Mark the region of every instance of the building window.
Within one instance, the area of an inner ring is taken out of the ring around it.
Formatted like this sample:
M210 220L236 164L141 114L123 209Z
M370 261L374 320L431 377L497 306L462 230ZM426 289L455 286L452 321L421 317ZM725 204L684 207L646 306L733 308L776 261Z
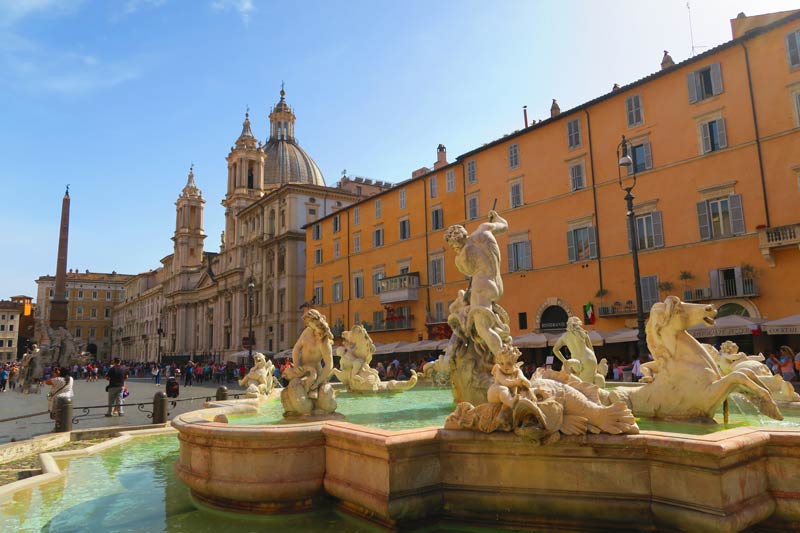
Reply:
M443 210L441 207L437 207L431 210L431 226L432 230L439 230L444 227L443 214Z
M649 141L637 142L632 143L632 155L631 153L633 164L628 169L628 173L640 172L651 169L653 165L651 147Z
M789 64L791 68L800 67L800 30L789 33L786 37L786 41Z
M477 182L476 165L476 160L471 160L467 162L467 179L468 183L473 184Z
M358 253L360 252L361 244L361 234L356 232L353 236L353 253Z
M723 88L720 63L716 62L706 67L687 74L688 95L689 103L694 103L719 94L723 92Z
M93 307L93 308L90 309L90 318L94 319L97 318L97 309Z
M509 272L528 270L532 270L531 249L531 245L529 240L508 243L507 253L509 264Z
M373 295L379 295L381 291L381 285L380 281L386 276L383 270L373 271L372 277L373 291Z
M429 273L429 285L439 285L444 283L444 257L438 257L430 260Z
M445 174L446 180L446 192L453 192L455 189L455 174L453 169L448 169Z
M430 195L431 198L437 198L438 196L438 179L436 176L432 176L429 181Z
M81 327L76 327L76 331L75 336L79 338L82 336L82 331Z
M792 97L795 114L795 118L796 126L800 126L800 91L792 93Z
M373 248L375 248L383 246L384 240L383 228L378 228L373 231Z
M509 168L519 168L519 151L518 144L514 143L508 147L508 156Z
M83 313L83 307L81 306L77 306L76 311L76 313L78 317L82 317Z
M407 218L399 222L399 240L405 240L410 238L410 222Z
M78 299L83 299L83 292L84 291L80 290L78 292Z
M522 181L511 183L510 188L510 202L511 208L521 207L523 204Z
M353 221L354 225L359 225L360 223L360 211L359 207L355 207L353 210Z
M96 291L92 291L92 298L93 300L97 300L98 296L98 292Z
M283 313L281 312L285 312L286 308L286 289L279 289L278 294L278 312Z
M334 241L333 254L335 259L338 259L340 256L340 242L341 241L338 240Z
M353 275L353 297L359 299L364 297L364 293L363 276L361 273L358 273Z
M315 305L324 305L324 290L323 286L315 286L313 294L314 302Z
M381 200L376 198L375 203L375 218L380 218L381 216L382 211Z
M468 204L468 219L472 220L478 218L478 197L476 196L469 197L467 202Z
M323 259L323 252L321 248L318 248L314 250L314 263L318 265L322 263Z
M52 298L53 298L54 294L54 290L53 289L49 289L49 297Z
M578 148L581 144L580 125L580 119L576 118L569 121L568 120L567 127L568 145L570 149Z
M721 118L705 122L700 124L701 131L702 149L703 154L719 150L727 147L727 138L725 124L725 120Z
M433 318L434 322L443 322L446 320L445 307L445 303L440 301L434 303L434 314Z
M584 163L573 164L569 169L570 171L570 181L571 191L575 191L580 190L585 188L584 167Z
M641 98L639 94L630 96L626 100L626 109L627 123L628 127L631 127L639 125L643 123L643 119L641 103Z
M642 302L644 312L648 312L654 304L660 301L658 285L658 276L653 275L651 276L641 276Z
M361 324L360 319L360 315L358 311L355 311L353 317L353 323L354 325Z
M660 211L653 211L653 212L637 216L635 219L637 243L637 250L644 250L663 247L664 245L662 222L662 216ZM626 225L628 236L628 241L629 249L631 249L631 241L630 228Z
M524 331L528 328L527 317L527 313L525 312L519 312L518 315L518 319L519 329Z
M698 222L701 240L707 240L721 238L745 233L741 195L732 194L725 197L702 201L697 203Z
M104 327L103 332L103 336L104 338L108 338L110 334L110 328L108 327Z
M313 240L320 240L322 233L321 226L319 223L312 226L312 236Z
M89 328L89 338L95 338L96 336L96 328L92 327L93 328Z
M343 283L340 281L334 281L332 288L332 298L334 303L338 303L342 301L343 297Z
M333 232L333 233L337 233L340 231L341 227L340 219L340 215L335 215L332 220Z
M399 191L399 205L400 209L405 209L406 207L406 191L407 190L403 189ZM381 216L376 211L376 217L377 217Z
M591 225L586 227L572 229L567 232L567 238L568 258L570 262L578 262L597 258L596 229Z
M105 295L105 299L107 300L111 300L111 293L110 291L106 291Z

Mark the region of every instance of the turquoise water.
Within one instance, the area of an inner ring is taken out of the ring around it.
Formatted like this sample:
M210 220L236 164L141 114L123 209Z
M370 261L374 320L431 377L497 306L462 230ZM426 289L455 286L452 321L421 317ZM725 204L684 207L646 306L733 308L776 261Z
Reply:
M394 430L412 429L430 426L442 427L445 419L454 410L455 406L450 388L429 387L418 387L402 393L357 394L340 391L336 393L337 408L336 412L342 414L345 421L381 429ZM280 400L276 398L261 405L259 413L250 415L229 415L229 422L233 424L284 424L283 409Z
M337 392L337 412L345 416L345 421L381 429L392 430L410 429L433 426L442 427L445 419L455 408L450 388L432 387L420 387L401 393L372 395ZM735 394L731 395L729 424L724 424L721 409L716 415L717 424L684 422L668 422L646 419L637 419L640 429L699 435L712 433L741 426L781 427L800 428L800 413L783 409L784 421L777 421L761 415L749 401L740 395ZM229 423L248 425L262 424L271 425L284 424L283 410L278 398L261 405L259 413L250 415L229 415Z

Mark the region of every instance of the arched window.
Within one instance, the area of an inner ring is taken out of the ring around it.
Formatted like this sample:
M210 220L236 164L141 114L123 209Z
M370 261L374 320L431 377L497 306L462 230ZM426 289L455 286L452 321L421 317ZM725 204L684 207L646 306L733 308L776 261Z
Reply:
M268 232L269 235L274 235L275 233L275 211L271 210L269 215Z
M750 315L749 311L745 308L739 304L735 303L725 303L719 307L717 314L717 318L734 315L736 316L749 317Z
M541 316L540 327L541 330L565 330L568 316L566 311L562 307L555 305L546 308Z

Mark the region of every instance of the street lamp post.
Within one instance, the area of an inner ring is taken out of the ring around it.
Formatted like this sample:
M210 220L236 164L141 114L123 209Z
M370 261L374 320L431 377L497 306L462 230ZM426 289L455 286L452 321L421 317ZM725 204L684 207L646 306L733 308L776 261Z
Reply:
M617 147L618 167L618 182L620 189L626 192L625 199L627 207L628 227L631 243L636 301L637 305L637 357L647 352L643 302L638 257L638 242L634 209L633 204L634 197L632 191L636 184L636 169L635 162L632 156L632 143L623 136L621 142ZM623 168L626 173L623 177Z
M251 275L249 279L248 286L248 295L249 305L248 310L249 324L248 347L249 360L252 361L252 349L254 340L253 323L253 302L254 296L253 296L255 285L253 276Z
M163 324L163 313L164 309L162 307L159 313L159 326L157 331L158 335L158 346L157 363L159 367L161 366L162 350L162 346L164 333Z

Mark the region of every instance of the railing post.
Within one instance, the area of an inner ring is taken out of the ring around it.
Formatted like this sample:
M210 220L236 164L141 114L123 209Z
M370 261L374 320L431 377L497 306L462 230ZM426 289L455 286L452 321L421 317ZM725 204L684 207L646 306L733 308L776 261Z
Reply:
M72 428L73 407L71 398L60 396L56 398L55 407L55 432L70 432Z
M168 405L166 393L163 391L159 391L155 393L153 400L153 424L161 424L166 423L168 414Z
M227 387L223 386L222 386L217 389L216 394L216 400L219 401L223 401L228 400L228 391Z

